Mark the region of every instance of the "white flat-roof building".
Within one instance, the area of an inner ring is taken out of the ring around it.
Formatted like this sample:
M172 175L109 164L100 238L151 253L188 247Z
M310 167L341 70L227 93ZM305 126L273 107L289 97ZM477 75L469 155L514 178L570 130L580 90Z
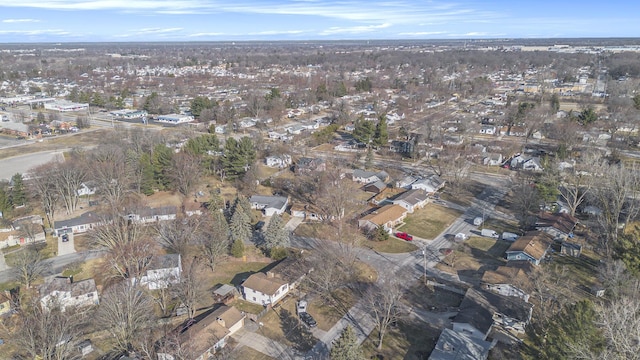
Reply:
M76 103L68 101L63 101L60 100L44 104L44 109L62 112L71 112L89 110L89 104L85 103Z
M175 124L186 123L194 121L195 119L193 116L177 114L169 114L165 115L159 115L157 121L160 122Z

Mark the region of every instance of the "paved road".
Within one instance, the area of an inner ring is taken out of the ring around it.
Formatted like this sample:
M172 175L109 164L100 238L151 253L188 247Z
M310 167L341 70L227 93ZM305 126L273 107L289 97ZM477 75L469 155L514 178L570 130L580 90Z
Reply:
M31 169L37 166L57 160L64 161L64 158L62 154L63 149L59 150L33 153L11 157L10 158L0 159L0 179L8 180L17 173L25 174Z
M59 274L64 270L66 266L75 262L83 262L92 259L98 258L104 255L104 252L100 251L87 251L83 252L80 252L59 256L44 260L47 271L46 269L42 276L49 276ZM0 283L4 283L15 280L17 278L16 273L11 269L0 271Z

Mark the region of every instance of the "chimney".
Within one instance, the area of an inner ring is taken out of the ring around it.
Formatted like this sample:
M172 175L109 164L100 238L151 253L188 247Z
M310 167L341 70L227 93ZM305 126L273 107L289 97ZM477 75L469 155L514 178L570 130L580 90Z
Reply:
M275 274L273 272L269 271L266 274L268 279L269 278L274 278L275 276Z
M225 322L222 318L218 317L217 319L216 317L216 321L222 326L226 328L226 326Z

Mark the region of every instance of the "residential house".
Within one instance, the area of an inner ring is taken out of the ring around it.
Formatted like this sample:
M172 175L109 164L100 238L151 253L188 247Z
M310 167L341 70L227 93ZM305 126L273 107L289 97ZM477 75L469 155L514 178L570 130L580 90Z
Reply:
M507 261L516 261L525 260L530 262L535 265L539 265L549 250L554 239L549 234L539 231L532 231L521 237L511 244L511 245L506 252Z
M266 306L269 305L273 305L283 298L289 291L289 283L281 278L275 277L273 273L267 274L260 272L248 277L242 284L243 295L246 301Z
M290 212L292 216L304 219L304 221L324 221L324 215L322 215L321 211L314 206L310 204L304 204L294 203L290 208Z
M303 157L297 160L295 164L294 171L297 175L311 173L309 172L314 172L318 171L319 172L326 171L326 162L321 158L313 158Z
M244 118L240 120L238 124L240 128L248 128L256 126L257 123L255 119L249 118Z
M431 360L484 360L488 358L488 353L492 346L492 343L468 335L462 332L457 332L446 327L442 332L434 349L428 359Z
M202 203L197 201L193 201L185 200L183 203L182 208L182 212L187 216L198 216L203 214L203 210L205 206L205 203Z
M531 171L539 171L543 170L541 163L540 157L534 157L522 155L517 155L511 159L510 164L510 169L519 169Z
M371 183L365 184L362 189L366 192L377 194L381 192L387 188L387 184L382 181L376 181Z
M410 175L396 181L395 186L396 188L400 188L411 189L411 183L412 185L415 181L419 180L419 177Z
M544 212L539 215L536 225L536 229L544 232L552 236L555 242L562 242L571 237L573 237L573 232L579 220L567 213L552 214Z
M291 165L292 161L291 156L287 154L282 154L284 155L275 155L269 156L265 158L265 163L268 167L281 168L279 169L285 168Z
M526 325L530 322L533 306L518 297L504 296L491 292L469 288L465 294L464 298L460 305L458 313L453 320L453 330L481 340L485 340L493 328L497 328L510 332L523 335Z
M411 184L411 189L420 189L425 191L430 194L432 194L443 188L445 185L445 181L440 178L439 176L434 174L426 178L421 179Z
M168 254L164 255L156 255L152 257L151 261L147 267L146 272L138 279L131 279L132 283L136 282L140 285L146 287L150 290L154 290L167 288L172 284L176 284L180 282L182 270L180 254Z
M480 134L493 135L495 135L497 131L497 127L492 125L482 125L479 131Z
M176 349L173 349L171 345L165 347L170 351L165 350L158 353L158 360L177 360L171 350L182 353L189 353L187 358L197 360L204 360L209 359L218 351L225 347L229 337L242 328L246 317L245 313L232 306L223 305L196 322L190 322L184 327L182 327L173 333L178 336L178 341L169 341L175 344Z
M90 211L84 213L77 217L71 219L65 220L54 221L54 232L56 236L69 232L75 234L84 233L96 226L100 225L103 220L101 216L94 212Z
M83 183L80 184L80 187L76 192L79 197L86 196L94 195L96 192L96 188L83 182Z
M56 305L63 311L68 307L83 307L99 304L99 299L95 281L90 279L74 282L72 277L54 277L45 280L44 284L40 286L39 290L41 306L46 309Z
M283 214L287 207L288 203L288 197L275 196L254 195L250 197L249 201L253 209L261 210L264 216L272 216L276 214L280 215Z
M518 297L527 302L530 296L525 289L530 289L531 285L529 278L523 269L518 267L499 266L496 270L488 270L484 272L481 281L481 288L490 291L506 296L513 296Z
M490 153L485 156L483 160L483 164L487 166L500 166L504 161L503 155L499 153Z
M267 272L267 276L272 276L276 278L281 279L287 282L290 290L296 289L296 288L313 270L312 264L307 257L301 256L290 256L281 260Z
M416 210L422 208L427 204L429 199L428 195L424 190L418 189L412 189L398 195L392 202L394 204L399 205L406 209L409 213L413 213Z
M352 181L359 183L367 184L372 183L378 181L386 181L389 176L385 171L376 172L368 171L357 169L355 169L352 174Z
M402 223L408 212L406 209L399 205L393 204L389 204L375 210L374 211L358 220L358 227L369 230L373 230L381 226L388 232L392 232L393 227Z
M153 223L161 221L175 220L177 216L177 210L178 210L176 206L165 206L161 207L154 208L148 207L144 207L133 212L126 216L128 219L134 222L141 223Z
M216 125L214 129L215 133L218 134L224 134L226 133L226 129L227 125L226 124L224 125Z

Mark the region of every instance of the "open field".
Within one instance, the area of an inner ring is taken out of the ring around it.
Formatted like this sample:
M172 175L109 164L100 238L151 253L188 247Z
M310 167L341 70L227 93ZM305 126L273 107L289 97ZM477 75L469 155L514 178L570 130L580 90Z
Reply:
M35 142L28 145L18 146L8 148L0 149L0 159L31 153L47 151L54 151L66 148L72 148L78 146L96 145L104 138L104 134L113 130L103 129L86 131L70 134L44 138L42 142Z
M412 214L409 214L404 221L404 225L400 226L398 230L402 231L421 238L430 240L435 238L447 228L456 218L460 216L459 212L455 210L433 204L429 204L422 209L416 211Z

